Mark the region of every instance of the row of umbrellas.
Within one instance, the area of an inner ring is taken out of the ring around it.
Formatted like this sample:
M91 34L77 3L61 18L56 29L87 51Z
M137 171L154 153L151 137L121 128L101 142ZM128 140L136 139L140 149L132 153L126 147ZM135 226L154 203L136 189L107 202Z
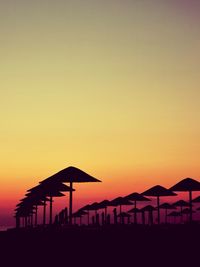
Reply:
M25 197L20 200L16 207L15 212L16 224L18 228L20 225L20 218L24 218L25 222L25 225L27 225L27 220L30 216L32 223L33 214L35 214L35 225L37 225L37 216L38 206L43 206L43 224L46 225L46 206L49 201L49 224L52 224L52 220L53 200L54 197L60 197L64 196L63 192L69 192L69 223L72 223L73 203L73 192L76 190L72 188L74 183L91 182L99 182L101 181L93 177L79 169L75 167L69 166L71 167L66 168L47 178L40 182L39 181L39 185L27 190ZM65 185L66 182L70 185Z
M192 216L193 212L192 207L192 202L200 202L200 197L195 198L197 199L192 200L192 191L200 191L200 184L198 181L191 178L185 178L170 188L168 189L162 186L158 185L154 186L140 194L135 192L124 197L119 197L111 201L105 200L99 203L96 202L90 205L87 205L78 210L74 215L75 217L76 215L81 216L81 211L86 211L88 214L88 225L89 223L89 211L94 210L96 214L98 209L105 209L105 219L107 212L107 207L112 206L119 206L120 208L119 213L120 221L122 221L122 217L129 217L129 213L122 213L122 205L134 205L133 209L128 212L134 213L134 222L137 223L137 213L145 210L150 212L150 216L153 211L157 209L157 223L160 224L160 209L165 209L166 211L165 221L167 221L167 216L182 216L183 213L189 214L189 219L192 223ZM183 200L178 201L172 205L167 203L160 204L160 198L168 196L178 196L174 191L181 192L189 192L189 201L188 203ZM149 201L151 200L145 196L152 197L156 197L157 203L157 207L155 208L150 205L147 206L143 209L139 210L137 207L137 202L142 201ZM167 215L168 210L178 206L180 207L180 212L174 211ZM183 207L190 207L184 210Z
M183 192L187 191L189 194L189 201L187 205L189 205L188 213L190 222L192 222L192 191L200 191L200 184L197 180L190 178L185 178L170 188L166 188L160 185L154 186L140 194L138 193L132 193L124 197L118 197L111 201L105 200L99 203L96 202L92 204L83 207L73 214L72 208L72 198L74 189L73 188L73 184L77 182L99 182L101 181L74 167L69 167L57 173L42 181L36 186L28 190L25 196L17 205L15 217L17 222L21 216L26 220L29 216L32 217L35 213L35 225L37 225L37 212L38 206L43 206L43 223L46 224L46 206L49 201L50 215L49 223L52 224L52 213L53 197L60 197L65 195L61 192L69 192L69 224L72 224L72 218L80 218L84 215L88 215L88 225L89 223L89 211L94 210L97 217L97 209L104 209L104 218L105 224L107 219L107 208L110 206L119 206L120 222L125 214L122 211L122 205L134 205L132 212L134 215L134 220L137 224L137 202L144 201L150 201L149 197L155 197L157 201L157 223L160 224L160 209L164 208L168 210L167 204L163 207L160 203L160 198L168 196L176 196L176 192ZM184 205L180 206L183 210ZM70 185L65 185L64 183L68 183ZM153 208L148 207L149 210Z

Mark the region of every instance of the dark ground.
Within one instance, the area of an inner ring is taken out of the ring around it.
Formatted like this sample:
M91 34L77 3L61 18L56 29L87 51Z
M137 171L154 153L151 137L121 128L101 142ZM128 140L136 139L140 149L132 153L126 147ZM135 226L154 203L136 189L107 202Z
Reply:
M0 232L0 266L4 267L11 266L95 266L178 266L200 266L200 225L180 225L158 226L156 225L151 227L138 225L116 226L111 226L96 228L79 227L65 228L56 228L17 230L10 230L6 232Z

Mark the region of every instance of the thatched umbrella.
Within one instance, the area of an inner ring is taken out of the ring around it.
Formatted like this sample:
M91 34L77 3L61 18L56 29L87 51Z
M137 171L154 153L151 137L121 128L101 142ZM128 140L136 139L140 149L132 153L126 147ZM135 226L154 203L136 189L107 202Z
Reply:
M192 192L195 191L200 191L200 183L192 178L185 178L170 188L170 190L181 192L189 192L189 196L190 212L190 222L192 222Z
M110 201L111 202L107 205L110 206L117 206L115 207L119 206L119 212L121 215L122 211L122 206L125 205L132 205L132 203L127 199L122 197L118 197L114 199ZM122 221L122 217L120 217L120 224Z
M69 183L71 189L69 197L69 219L70 225L72 222L72 201L73 201L72 197L73 189L72 191L73 185L73 183L93 182L102 182L79 169L75 167L70 166L70 167L64 169L46 179L41 182L42 183L49 181L55 181L65 183Z
M125 223L124 219L127 218L129 223L130 216L131 215L125 212L122 212L117 215L120 219L120 220L122 223L123 225Z
M173 211L166 216L171 217L175 218L174 219L174 223L176 223L176 217L180 217L181 215L181 213L176 211Z
M159 208L161 209L165 209L165 222L167 225L167 220L168 210L176 209L177 208L173 205L168 203L164 203L160 205Z
M183 200L178 200L180 201L175 201L177 202L173 203L173 206L178 207L180 207L180 211L181 221L182 223L182 218L183 216L182 215L183 207L190 207L190 204L187 202Z
M130 201L133 201L134 203L134 207L136 211L137 205L138 200L140 203L140 201L142 202L147 201L151 201L151 200L143 196L143 195L136 192L130 194L124 197ZM137 224L137 212L133 213L134 215L134 223Z
M141 209L141 213L142 212L144 217L143 220L145 220L144 212L148 212L148 213L149 217L148 215L149 223L151 226L153 223L153 211L154 211L157 209L151 205L148 205L144 207ZM143 222L144 224L146 223L144 222Z
M82 216L87 215L87 214L88 213L83 210L78 210L77 212L73 213L73 218L76 220L76 218L79 218L80 220L80 227L82 224ZM76 225L76 221L75 222Z
M158 185L155 186L143 192L142 194L148 196L156 197L157 199L157 204L158 210L157 208L158 214L158 224L160 224L160 207L159 209L160 203L160 197L169 196L176 196L176 194L170 190L165 188L165 187Z
M104 222L102 222L106 224L107 220L107 207L109 206L110 202L109 200L104 200L98 203L98 209L104 209L105 213L105 215Z

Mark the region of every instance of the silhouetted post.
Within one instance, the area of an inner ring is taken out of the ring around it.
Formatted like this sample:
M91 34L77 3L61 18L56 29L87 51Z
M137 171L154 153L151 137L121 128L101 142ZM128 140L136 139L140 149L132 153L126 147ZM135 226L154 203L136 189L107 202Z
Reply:
M121 215L122 209L121 204L120 206L120 213ZM120 216L120 225L122 222L122 217Z
M88 220L88 227L90 223L90 218L89 211L88 209L88 216L87 214Z
M50 217L49 224L52 225L52 207L53 199L51 195L50 198Z
M37 218L38 210L38 206L36 204L35 215L35 226L37 226Z
M46 199L44 202L43 216L43 225L47 224L46 223Z
M16 227L17 229L20 228L20 217L16 215Z
M95 218L96 217L92 216L92 225L96 224L95 223Z
M105 207L105 223L106 225L107 213L107 207Z
M160 223L160 206L159 208L160 204L160 200L158 195L157 198L157 206L158 216L157 221L159 225Z
M99 214L97 212L96 217L96 225L99 226Z
M166 207L165 212L165 224L167 224L167 216L168 218L167 213L168 209Z
M146 212L142 211L142 222L144 226L145 224L145 213Z
M189 191L189 201L190 209L189 220L191 224L192 222L192 191Z
M110 225L110 214L108 214L107 217L107 224Z
M102 213L102 225L106 224L105 223L105 216L103 211Z
M113 209L114 217L114 224L117 224L117 212L116 208Z
M65 213L64 220L65 220L64 224L68 224L68 208L65 208L64 215Z
M70 181L70 185L69 200L69 223L71 226L72 222L72 206L73 208L72 201L73 201L72 194L73 194L72 191L73 187L73 183L71 182Z
M137 224L137 214L135 209L134 216L134 223ZM134 202L134 207L136 210L136 199Z
M149 211L149 224L152 225L153 225L153 211Z

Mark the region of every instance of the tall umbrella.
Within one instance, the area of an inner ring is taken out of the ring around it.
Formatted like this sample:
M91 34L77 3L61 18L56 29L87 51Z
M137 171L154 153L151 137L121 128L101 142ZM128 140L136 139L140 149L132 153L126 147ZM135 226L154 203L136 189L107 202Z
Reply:
M192 221L192 192L195 191L200 191L200 183L192 178L185 178L170 188L170 190L182 192L189 192L189 196L190 212L190 216L189 218L191 223Z
M160 203L160 197L169 196L176 196L176 194L170 190L165 188L165 187L158 185L155 186L143 192L142 194L148 196L156 197L157 199L157 204L158 210L157 208L158 214L158 224L160 224L160 207L159 209Z
M168 203L164 203L160 205L159 208L161 209L165 209L165 222L167 225L167 220L168 210L176 209L177 208L173 205Z
M137 205L138 200L140 203L140 201L142 202L147 201L151 201L151 200L143 196L143 195L136 192L132 193L124 197L130 201L133 201L134 203L134 207L136 211ZM137 224L137 212L135 212L134 215L134 223Z
M70 166L70 167L64 169L46 179L41 182L42 183L52 180L53 181L57 181L65 183L70 183L70 187L72 190L73 186L73 183L93 182L102 182L79 169L75 167ZM70 225L72 222L72 212L73 204L72 206L73 201L72 196L73 190L70 191L69 200L69 215Z

